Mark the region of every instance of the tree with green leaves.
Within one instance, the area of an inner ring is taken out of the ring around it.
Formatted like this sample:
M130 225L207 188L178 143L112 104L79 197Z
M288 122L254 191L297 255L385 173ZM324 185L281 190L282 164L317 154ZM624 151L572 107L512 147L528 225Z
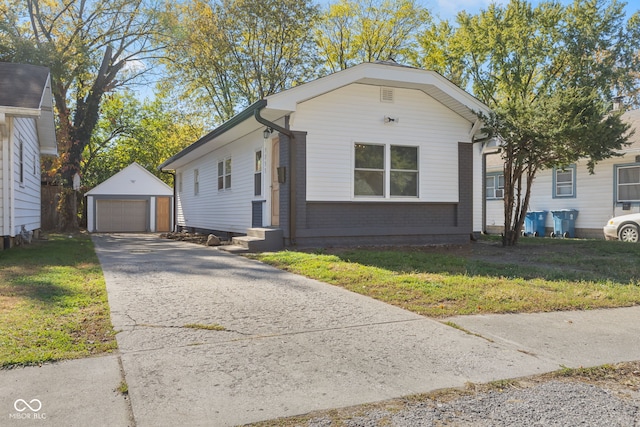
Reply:
M170 103L160 94L153 100L140 101L130 90L124 92L105 95L100 117L90 142L85 148L81 167L84 188L89 189L102 182L135 161L168 184L173 184L170 176L158 170L158 166L168 158L204 134L203 120L191 114L187 115L173 109Z
M261 1L239 0L191 0L178 4L172 4L163 14L165 34L159 41L166 46L162 62L168 72L167 84L181 89L183 100L188 100L189 104L203 110L213 110L213 120L217 123L227 120L240 110L258 100L307 80L316 74L316 65L311 30L318 15L318 8L309 0L265 0Z
M345 69L363 62L371 62L391 59L401 62L410 56L414 48L416 36L430 20L429 12L414 0L370 0L364 1L340 0L336 3L330 5L321 18L315 30L315 37L319 53L328 71L333 72Z
M505 7L493 4L475 16L462 12L457 18L457 28L431 40L423 39L424 56L420 61L447 74L445 62L442 58L447 47L447 60L456 62L455 70L466 70L461 82L469 82L471 91L491 108L495 114L485 118L488 132L500 140L501 156L504 162L504 246L517 245L528 207L532 184L539 170L566 166L580 159L586 159L591 173L598 161L612 156L627 143L630 128L620 120L620 113L611 112L611 101L614 96L632 93L640 83L633 71L638 69L640 17L638 13L626 20L624 5L616 0L575 0L573 4L565 7L555 2L541 2L535 7L525 0L511 0Z
M150 0L110 0L98 1L76 0L28 0L24 1L2 0L0 7L2 18L0 28L0 60L35 64L47 66L51 69L53 95L55 103L58 130L57 135L60 155L56 172L64 187L59 208L62 230L74 230L78 228L76 194L72 189L73 177L80 172L83 153L90 141L99 117L101 105L104 95L136 79L144 70L140 61L151 55L157 47L152 47L150 42L156 28L156 20Z

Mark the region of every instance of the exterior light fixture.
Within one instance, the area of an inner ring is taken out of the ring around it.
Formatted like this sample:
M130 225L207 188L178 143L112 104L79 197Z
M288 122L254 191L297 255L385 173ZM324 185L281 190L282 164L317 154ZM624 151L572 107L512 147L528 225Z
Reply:
M269 137L273 131L272 129L267 127L263 132L263 135L264 139L270 138Z

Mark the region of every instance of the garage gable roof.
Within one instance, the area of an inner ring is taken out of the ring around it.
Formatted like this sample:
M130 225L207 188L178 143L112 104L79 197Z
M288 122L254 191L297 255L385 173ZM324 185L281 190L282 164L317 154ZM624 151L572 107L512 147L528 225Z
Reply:
M87 192L86 195L94 196L101 195L120 195L133 196L137 195L144 196L173 196L173 189L166 184L139 164L134 162L111 177Z

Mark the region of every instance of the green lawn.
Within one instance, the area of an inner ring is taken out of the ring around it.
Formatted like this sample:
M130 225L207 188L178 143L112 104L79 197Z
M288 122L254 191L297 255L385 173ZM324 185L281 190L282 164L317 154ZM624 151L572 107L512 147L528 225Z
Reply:
M348 289L427 316L440 317L463 314L533 312L629 306L640 304L640 245L594 240L545 239L523 238L517 247L503 248L496 239L474 243L469 247L410 248L396 249L351 249L309 252L287 251L252 255L257 259L276 267Z
M116 346L115 335L111 325L104 278L90 238L85 235L69 236L53 235L47 241L35 241L30 245L0 251L0 368L13 365L34 364L55 360L84 357L114 350Z

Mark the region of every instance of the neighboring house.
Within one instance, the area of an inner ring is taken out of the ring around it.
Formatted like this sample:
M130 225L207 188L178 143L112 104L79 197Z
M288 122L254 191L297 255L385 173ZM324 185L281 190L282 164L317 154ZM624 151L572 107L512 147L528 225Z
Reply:
M482 126L476 112L488 113L488 107L437 73L398 65L393 61L362 64L267 97L255 103L162 164L161 170L176 172L177 226L191 230L209 230L240 234L254 234L252 228L266 227L282 230L284 245L310 246L395 244L468 243L472 232L481 231L482 183L481 159L482 143L473 143Z
M624 112L623 120L628 121L636 132L631 138L632 144L619 151L621 155L601 161L595 167L594 174L589 174L586 160L582 160L566 166L538 172L532 187L529 211L547 211L546 224L547 237L554 229L554 221L551 212L569 209L578 211L575 219L576 237L589 237L603 238L603 227L611 217L631 213L640 212L640 109ZM486 206L486 232L502 232L504 220L503 191L504 183L501 160L498 154L487 157L487 170L485 182Z
M87 231L92 232L164 232L171 231L173 219L173 190L158 178L137 163L134 162L111 177L86 193L87 201Z
M40 156L45 155L57 155L52 93L49 69L45 67L11 63L0 63L0 235L2 239L0 248L8 248L22 239L29 239L41 228L41 177Z

